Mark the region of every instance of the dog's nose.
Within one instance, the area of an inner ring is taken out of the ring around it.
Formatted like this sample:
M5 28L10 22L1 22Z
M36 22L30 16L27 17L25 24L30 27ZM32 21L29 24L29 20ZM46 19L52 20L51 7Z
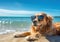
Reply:
M33 21L33 23L37 23L37 21Z
M34 26L37 26L37 21L33 21Z

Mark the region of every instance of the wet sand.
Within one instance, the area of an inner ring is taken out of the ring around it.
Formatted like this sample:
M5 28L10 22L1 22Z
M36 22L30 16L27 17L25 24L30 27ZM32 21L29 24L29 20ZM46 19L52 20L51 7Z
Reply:
M6 34L1 34L0 37L0 42L60 42L60 36L52 36L46 37L42 37L39 39L35 41L27 41L25 38L25 37L18 38L14 38L15 33L8 33Z

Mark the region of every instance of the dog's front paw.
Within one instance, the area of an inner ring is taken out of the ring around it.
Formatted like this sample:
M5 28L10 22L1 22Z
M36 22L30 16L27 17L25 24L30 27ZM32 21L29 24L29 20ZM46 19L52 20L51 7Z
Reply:
M40 35L38 34L35 35L36 38L40 38Z
M17 34L18 35L14 35L14 39L15 38L25 37L25 35Z
M40 35L38 34L34 35L28 36L26 38L27 41L35 41L39 39L40 37Z
M33 41L38 40L41 36L38 32L37 34L31 35L26 37L26 40L29 41Z
M28 41L34 41L39 39L33 37L27 36L26 39Z
M19 38L21 36L15 35L14 34L14 38Z

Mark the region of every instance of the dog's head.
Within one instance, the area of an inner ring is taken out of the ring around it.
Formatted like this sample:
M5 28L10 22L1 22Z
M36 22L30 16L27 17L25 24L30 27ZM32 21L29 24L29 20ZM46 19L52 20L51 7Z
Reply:
M44 26L48 26L48 27L52 25L52 17L47 15L46 13L37 13L36 15L32 16L31 17L32 23L33 21L33 26L43 28Z

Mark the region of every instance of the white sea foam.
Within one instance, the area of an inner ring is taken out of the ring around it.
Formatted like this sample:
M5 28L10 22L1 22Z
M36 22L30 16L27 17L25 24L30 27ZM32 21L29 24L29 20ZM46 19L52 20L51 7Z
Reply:
M1 24L1 20L0 22Z
M1 32L0 33L0 34L4 34L16 32L15 30L5 30Z

